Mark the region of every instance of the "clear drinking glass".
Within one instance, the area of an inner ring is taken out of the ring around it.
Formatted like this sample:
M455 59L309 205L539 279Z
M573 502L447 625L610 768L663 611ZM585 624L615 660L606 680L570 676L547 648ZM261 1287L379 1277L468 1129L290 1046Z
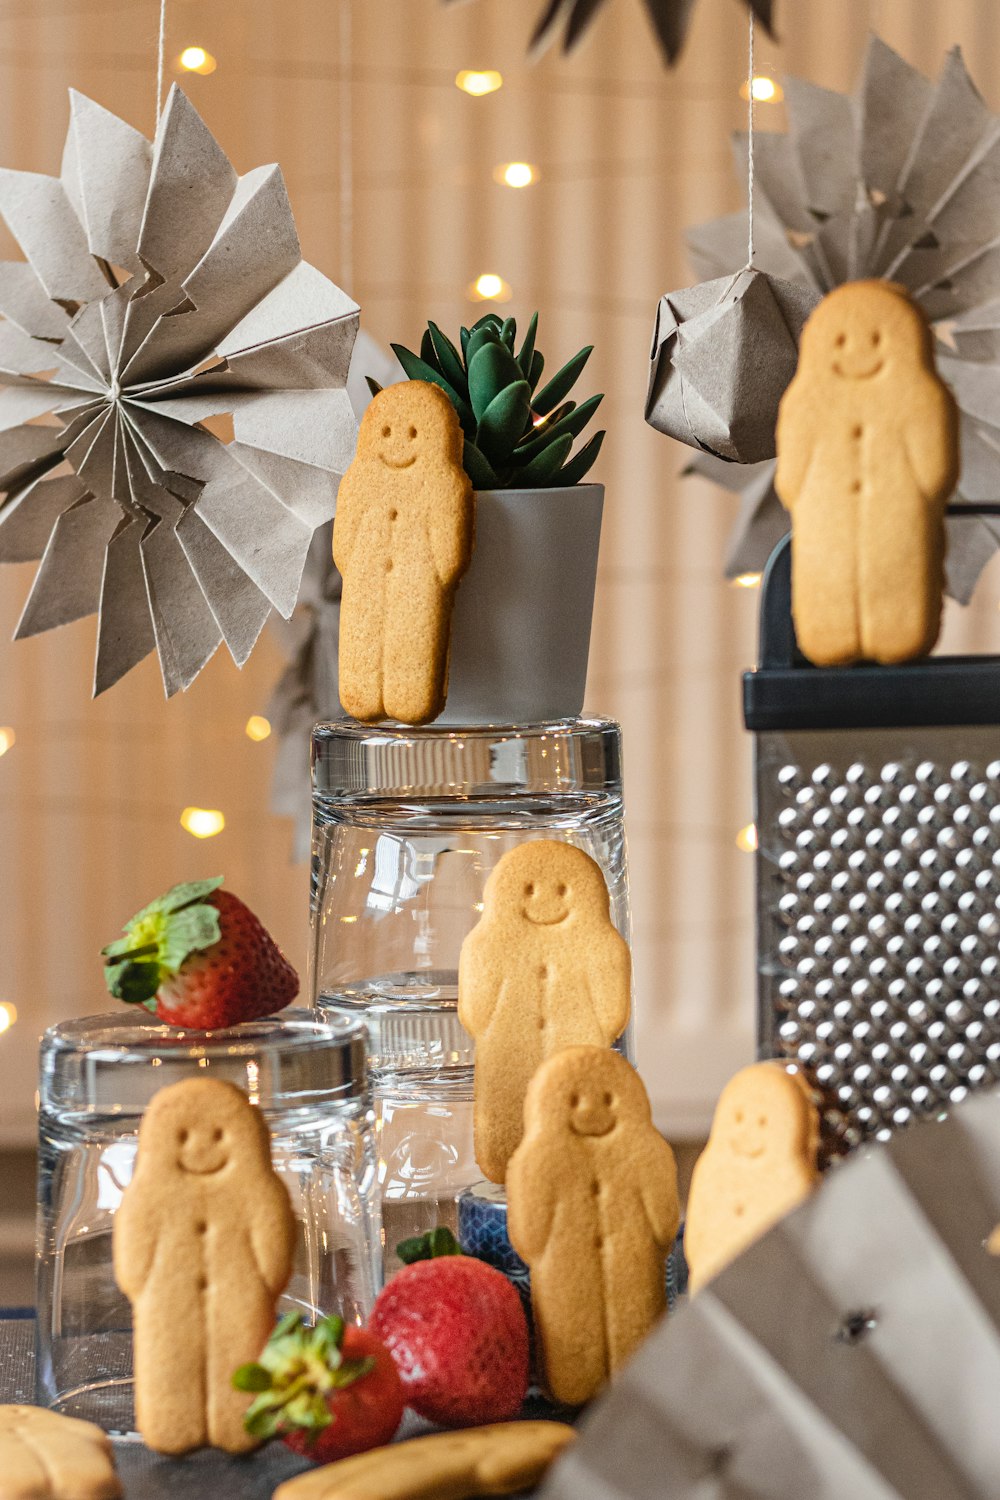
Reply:
M373 1113L367 1076L365 1031L360 1022L293 1009L283 1015L208 1033L164 1027L151 1016L100 1015L61 1024L44 1034L41 1047L36 1379L38 1402L123 1435L132 1430L131 1310L113 1277L111 1247L113 1215L131 1178L143 1111L157 1089L193 1076L209 1076L235 1083L264 1114L271 1133L273 1163L290 1193L299 1228L294 1270L278 1311L302 1310L309 1320L334 1311L357 1323L365 1320L381 1278L381 1251Z
M458 1232L457 1199L482 1174L475 1163L472 1138L472 1074L475 1046L457 1018L457 970L462 941L481 915L485 880L505 852L528 839L553 838L576 844L598 861L609 887L612 921L629 939L629 904L623 820L620 728L612 721L595 719L516 727L372 728L345 721L319 724L313 734L312 989L320 1013L364 1018L368 1026L387 1267L397 1241L443 1223ZM618 1046L631 1058L631 1027Z

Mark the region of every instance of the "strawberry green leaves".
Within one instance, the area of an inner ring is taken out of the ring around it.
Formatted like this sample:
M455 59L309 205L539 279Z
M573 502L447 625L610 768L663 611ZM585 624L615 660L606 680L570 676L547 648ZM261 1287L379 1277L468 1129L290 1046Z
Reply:
M333 1421L328 1398L331 1392L347 1387L373 1372L375 1359L346 1357L343 1349L346 1327L339 1315L320 1319L314 1327L306 1326L299 1312L281 1318L259 1360L239 1367L232 1376L233 1388L255 1395L243 1420L247 1431L262 1441L297 1430L317 1435Z
M175 974L190 953L209 948L219 941L221 932L218 909L205 899L222 885L222 876L213 879L179 884L136 914L125 927L125 936L104 947L102 954L106 960L105 978L108 989L114 997L130 1004L142 1004L154 1010L152 1002L164 977Z
M433 323L428 323L418 355L398 345L392 346L409 378L431 381L445 391L459 416L465 438L463 464L476 489L561 487L580 483L596 459L605 433L600 432L573 455L573 443L593 417L603 397L599 394L577 404L567 399L593 351L590 345L574 356L539 390L545 360L536 346L538 314L534 314L518 349L516 320L489 312L470 329L461 328L460 349Z

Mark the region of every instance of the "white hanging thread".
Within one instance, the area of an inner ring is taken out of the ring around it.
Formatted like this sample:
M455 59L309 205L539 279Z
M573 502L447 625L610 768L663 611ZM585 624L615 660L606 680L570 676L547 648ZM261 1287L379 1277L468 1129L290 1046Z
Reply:
M755 76L754 57L754 13L751 8L749 16L748 75L747 87L748 101L748 252L747 269L752 268L755 252L754 239L754 80Z
M351 66L352 62L352 0L340 0L339 21L339 124L340 146L339 179L339 204L340 212L338 281L345 291L353 297L353 238L354 216L353 189L353 131Z
M162 109L162 102L165 56L166 0L160 0L157 67L156 102L156 126L158 130Z

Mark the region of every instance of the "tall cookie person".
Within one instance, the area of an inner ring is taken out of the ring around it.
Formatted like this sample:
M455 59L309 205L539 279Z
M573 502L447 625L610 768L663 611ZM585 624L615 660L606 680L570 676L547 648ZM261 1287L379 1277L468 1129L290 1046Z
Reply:
M958 474L957 408L947 388L936 374L931 332L922 313L899 286L878 280L843 284L824 298L803 329L798 369L781 402L778 419L775 488L792 517L793 615L801 651L816 665L844 664L862 658L890 664L929 653L938 636L942 607L945 506Z
M244 1429L243 1418L252 1397L233 1389L230 1379L237 1366L257 1359L274 1326L277 1300L291 1274L295 1224L287 1192L272 1168L268 1130L261 1114L234 1085L199 1077L168 1086L155 1095L141 1123L136 1170L113 1220L113 1257L116 1282L132 1303L136 1424L147 1445L160 1453L179 1454L208 1444L236 1454L258 1445Z
M665 1259L678 1231L679 1211L674 1154L652 1124L649 1101L639 1075L619 1053L597 1047L572 1047L554 1055L538 1069L526 1096L524 1138L511 1159L507 1179L509 1238L530 1269L532 1306L547 1388L558 1401L577 1406L592 1398L631 1355L665 1310Z
M471 483L462 467L463 438L458 416L444 392L428 382L408 381L389 387L375 396L361 422L356 455L340 485L333 536L333 558L343 577L339 653L340 695L344 710L363 723L388 718L411 724L430 723L442 710L446 702L452 609L455 591L470 562L473 548L474 503Z
M545 1058L570 1045L610 1046L626 1027L629 1018L631 966L629 947L610 921L608 889L600 868L584 851L558 840L532 840L505 853L485 883L483 917L462 943L458 981L458 1015L476 1041L474 1088L475 1155L480 1168L491 1181L503 1182L508 1159L522 1136L525 1092L536 1069Z

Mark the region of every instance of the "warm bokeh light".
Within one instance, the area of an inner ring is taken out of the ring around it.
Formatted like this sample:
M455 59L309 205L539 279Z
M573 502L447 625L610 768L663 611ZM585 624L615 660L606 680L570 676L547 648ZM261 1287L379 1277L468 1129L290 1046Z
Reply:
M750 823L740 830L736 837L736 843L738 848L745 852L756 852L758 845L756 827L754 823Z
M519 161L500 163L494 170L494 178L498 183L514 188L524 188L537 181L539 177L538 168L527 162Z
M267 718L261 715L254 714L249 717L245 726L245 733L252 741L259 742L269 737L272 731L270 722Z
M762 103L779 102L784 98L782 87L772 78L765 75L755 75L750 83L744 81L740 89L740 96L744 99L748 99L752 88L753 101Z
M510 285L495 273L483 273L469 286L468 293L473 300L484 300L500 302L509 301L512 294Z
M0 727L0 757L12 748L16 741L16 735L14 729L9 726Z
M734 586L739 588L748 589L753 589L759 587L761 580L761 573L757 572L748 572L737 575L732 581Z
M215 58L203 48L199 46L189 46L183 50L178 59L179 66L185 71L194 72L204 75L210 74L216 69L217 63Z
M4 1033L12 1027L17 1019L17 1009L13 1004L6 1002L0 1002L0 1034Z
M219 833L225 828L225 816L220 810L194 807L186 807L180 817L181 826L196 838L209 838Z
M495 70L462 70L456 75L455 82L457 87L472 96L479 97L489 94L498 90L502 87L503 79L501 74Z

